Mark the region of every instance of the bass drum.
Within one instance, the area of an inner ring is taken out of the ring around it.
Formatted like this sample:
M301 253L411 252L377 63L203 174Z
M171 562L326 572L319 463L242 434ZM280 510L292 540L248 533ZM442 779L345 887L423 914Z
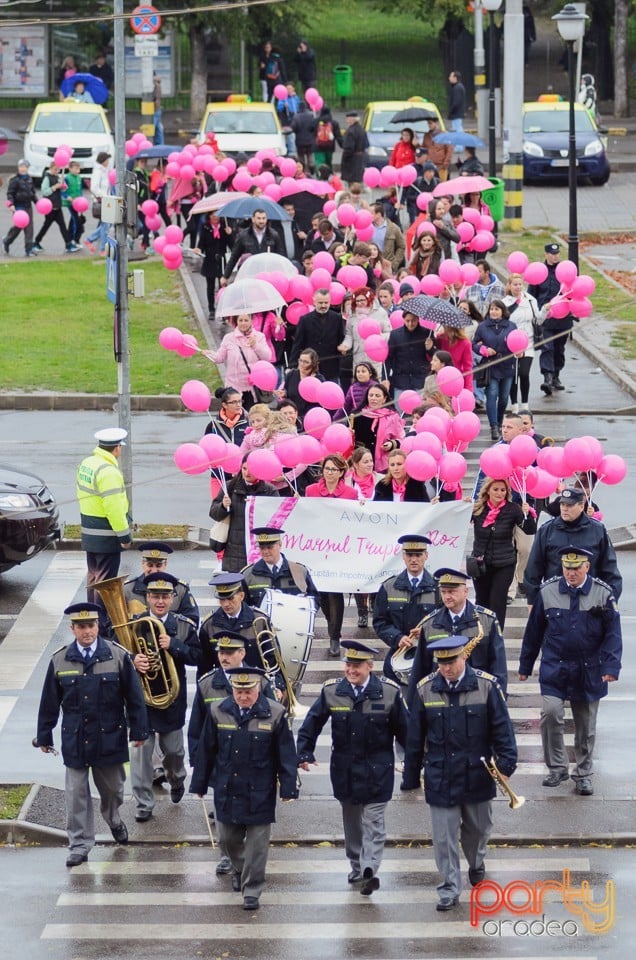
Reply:
M393 654L390 661L391 667L395 675L401 684L405 686L409 685L413 663L417 650L416 645L408 648L402 649Z
M314 623L316 612L315 603L312 598L300 595L293 595L270 589L266 589L260 607L270 619L277 637L281 656L287 676L295 693L297 694L309 659L314 632Z

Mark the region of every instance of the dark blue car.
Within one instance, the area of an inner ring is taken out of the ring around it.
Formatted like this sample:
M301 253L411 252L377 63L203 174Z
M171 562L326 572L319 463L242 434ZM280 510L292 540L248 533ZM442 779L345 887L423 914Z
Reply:
M555 102L533 102L524 104L523 125L523 158L524 178L526 182L542 179L559 179L567 181L569 162L569 104L563 101ZM575 136L578 179L589 178L594 185L603 185L609 180L610 168L606 153L606 145L592 116L586 108L577 103L575 107Z

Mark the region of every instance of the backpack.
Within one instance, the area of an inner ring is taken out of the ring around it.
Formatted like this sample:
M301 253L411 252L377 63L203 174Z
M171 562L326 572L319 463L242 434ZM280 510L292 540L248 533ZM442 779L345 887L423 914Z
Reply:
M331 121L320 121L316 133L316 143L330 145L334 139L333 127Z

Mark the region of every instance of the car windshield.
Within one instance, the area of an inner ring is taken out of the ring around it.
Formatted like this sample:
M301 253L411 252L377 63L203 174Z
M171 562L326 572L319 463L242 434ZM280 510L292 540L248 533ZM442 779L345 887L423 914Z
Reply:
M239 133L276 135L278 131L274 115L268 111L223 111L216 113L210 113L207 118L205 132L213 132L217 134L239 134Z
M552 110L549 111L527 111L524 116L524 133L528 134L539 133L569 133L569 110L560 111ZM580 132L594 132L595 128L589 115L586 110L576 110L575 115L575 131Z
M41 112L36 119L33 131L40 133L105 133L104 121L101 113L84 111L79 112L61 111L49 112Z
M399 139L400 133L405 126L410 128L419 133L424 133L428 132L428 123L425 121L418 121L414 123L400 124L391 124L391 119L398 111L394 110L384 111L372 111L368 132L375 133L390 133L395 135L396 139Z

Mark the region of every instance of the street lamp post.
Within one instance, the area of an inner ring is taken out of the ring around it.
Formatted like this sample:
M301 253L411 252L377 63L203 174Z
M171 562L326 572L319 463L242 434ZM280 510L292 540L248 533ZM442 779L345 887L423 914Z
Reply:
M490 177L496 177L496 131L495 108L495 29L494 14L501 8L502 0L482 0L482 6L489 14L488 70L489 100L489 120L488 124L489 132L489 156L488 173Z
M557 23L560 36L567 45L568 55L569 103L568 172L569 214L568 257L578 268L579 258L579 248L577 206L577 177L575 107L576 98L575 81L576 72L575 67L574 46L577 41L582 41L588 16L582 12L573 4L567 4L560 12L551 18Z

